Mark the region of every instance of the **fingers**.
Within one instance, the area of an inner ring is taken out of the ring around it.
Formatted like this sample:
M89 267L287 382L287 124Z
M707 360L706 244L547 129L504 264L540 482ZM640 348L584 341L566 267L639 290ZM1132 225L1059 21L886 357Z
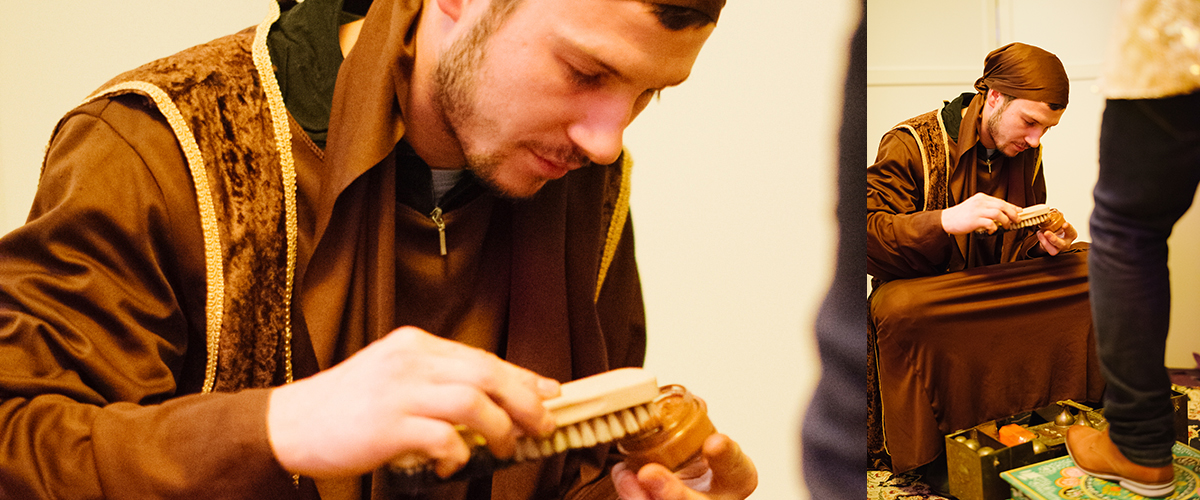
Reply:
M652 463L643 466L636 476L638 484L646 494L646 498L657 500L699 500L706 497L689 488L667 468L659 464Z
M528 434L542 436L552 433L556 427L553 417L541 403L545 400L559 395L560 387L557 381L540 376L528 370L503 362L493 365L498 370L479 382L489 397L511 416L513 422ZM493 355L486 354L497 360Z
M479 411L487 409L481 418L489 419L498 414L486 405L489 401L458 392L451 392L446 395L449 405L458 409L458 413L443 413L436 416L469 426L485 435L490 443L495 439L504 440L508 432L498 432L503 428L515 425L530 435L544 435L554 431L555 424L552 417L541 404L543 400L559 395L559 383L528 370L508 363L485 351L441 338L412 327L404 327L392 333L402 358L412 358L412 371L419 371L428 383L448 388L458 386L478 391L506 415L500 425L472 420ZM438 402L444 398L436 395L419 401ZM480 429L473 425L484 425Z
M1050 256L1054 256L1068 249L1077 234L1074 229L1064 225L1057 234L1050 231L1038 231L1037 237L1041 246Z
M419 386L396 396L421 403L413 405L408 405L410 414L439 422L450 429L457 425L481 436L494 455L501 458L506 458L512 455L518 434L509 415L484 393L470 386L458 384L436 384ZM453 436L459 442L457 430Z
M1000 206L996 207L1000 214L996 221L1007 229L1011 224L1020 221L1019 213L1021 209L1015 205L1001 200L996 200L1000 202Z
M434 459L437 473L446 476L461 467L469 457L469 450L455 426L468 429L483 437L493 454L503 459L512 455L519 434L545 435L554 429L554 420L541 401L559 393L559 383L505 362L490 353L428 334L417 328L401 328L365 347L343 362L313 376L273 390L268 411L268 437L281 464L289 471L315 477L341 477L366 472L404 455Z
M1007 228L1019 219L1019 207L1000 199L982 193L978 193L962 203L943 210L941 222L944 230L949 234L968 234L974 232L991 234L1001 227Z
M1068 246L1075 241L1078 236L1078 233L1074 226L1069 223L1064 222L1063 226L1060 228L1061 238L1066 242Z
M741 500L749 497L757 487L757 470L751 461L734 441L722 434L715 434L707 438L702 448L702 459L695 460L696 470L683 470L673 473L660 464L647 464L635 473L629 470L623 461L612 469L612 477L618 494L622 500ZM699 474L701 468L706 470Z
M756 467L750 459L732 439L722 434L715 434L704 441L703 453L712 471L713 476L710 494L713 498L721 498L742 499L748 497L757 487L758 479Z
M430 461L434 464L434 472L445 479L467 464L470 458L470 448L456 428L444 421L424 418L409 418L401 425L395 426L394 432L401 435L395 438L406 442L406 451L389 459L393 467L412 468L422 467Z
M635 473L629 470L623 461L612 468L612 477L617 494L621 500L650 500L649 496L642 488Z
M980 216L991 221L992 229L989 234L995 231L997 227L1002 227L1008 230L1012 224L1019 221L1019 208L1009 203L996 199L992 199L995 201L980 209Z
M1000 226L996 220L986 217L980 217L975 224L978 228L974 231L978 234L992 234L999 230Z

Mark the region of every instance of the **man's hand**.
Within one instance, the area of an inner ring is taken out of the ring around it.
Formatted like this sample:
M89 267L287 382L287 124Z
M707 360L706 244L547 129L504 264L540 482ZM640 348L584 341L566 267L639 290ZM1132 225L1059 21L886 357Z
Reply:
M267 418L270 443L281 465L289 472L317 478L347 477L369 472L403 454L416 454L435 460L437 473L445 478L463 466L469 458L469 450L453 426L460 424L483 435L494 455L505 459L512 455L517 437L524 435L546 435L554 430L554 420L541 401L559 395L559 383L503 361L490 353L431 335L415 327L403 327L374 342L336 366L305 379L272 390Z
M993 233L1000 227L1008 228L1010 224L1019 220L1018 215L1020 208L1003 200L981 193L977 193L960 204L944 209L941 216L942 227L948 234L957 235L968 234L981 229L989 234Z
M623 462L613 467L612 476L618 494L622 500L741 500L747 498L757 487L757 471L752 462L734 441L722 434L714 434L706 439L700 457L684 467L677 473L673 473L664 466L657 464L648 464L636 472L628 470Z
M1042 249L1046 251L1050 256L1054 256L1070 247L1073 242L1078 236L1077 232L1071 224L1065 222L1057 233L1046 230L1037 232L1037 237L1040 243Z

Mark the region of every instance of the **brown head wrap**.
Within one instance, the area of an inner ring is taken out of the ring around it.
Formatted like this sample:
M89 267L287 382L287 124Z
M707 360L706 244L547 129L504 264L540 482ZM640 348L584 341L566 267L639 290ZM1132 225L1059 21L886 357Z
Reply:
M720 13L727 0L642 0L648 3L689 8L703 13L710 17L713 23L717 22Z
M1069 81L1063 65L1057 56L1040 48L1018 42L1014 42L994 50L985 58L984 75L976 81L975 88L981 92L986 92L989 88L1014 97L1064 106L1068 105Z

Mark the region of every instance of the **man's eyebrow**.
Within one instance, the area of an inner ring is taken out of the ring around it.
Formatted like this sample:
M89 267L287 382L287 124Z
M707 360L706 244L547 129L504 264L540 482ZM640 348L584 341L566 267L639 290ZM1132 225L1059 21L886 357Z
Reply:
M558 39L562 47L585 59L587 63L595 65L600 68L602 72L609 74L622 81L631 81L631 79L620 70L603 60L587 47L561 36ZM666 88L676 86L682 84L686 78L670 82L659 88Z
M1030 121L1039 126L1047 128L1051 128L1057 124L1050 124L1033 115L1027 111L1021 111L1021 115L1027 120Z
M586 46L566 37L560 35L555 37L559 45L573 57L584 59L583 61L578 61L599 67L602 72L612 75L622 80L628 80L628 78L618 69L607 63L594 53L595 52Z

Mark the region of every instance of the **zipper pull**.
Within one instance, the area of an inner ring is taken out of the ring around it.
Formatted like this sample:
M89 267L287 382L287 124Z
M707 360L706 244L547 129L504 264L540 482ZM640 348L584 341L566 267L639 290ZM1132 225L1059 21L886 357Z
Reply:
M442 209L436 206L430 215L431 219L436 225L438 229L440 245L440 252L443 256L447 255L446 239L445 234L445 224L442 215Z

